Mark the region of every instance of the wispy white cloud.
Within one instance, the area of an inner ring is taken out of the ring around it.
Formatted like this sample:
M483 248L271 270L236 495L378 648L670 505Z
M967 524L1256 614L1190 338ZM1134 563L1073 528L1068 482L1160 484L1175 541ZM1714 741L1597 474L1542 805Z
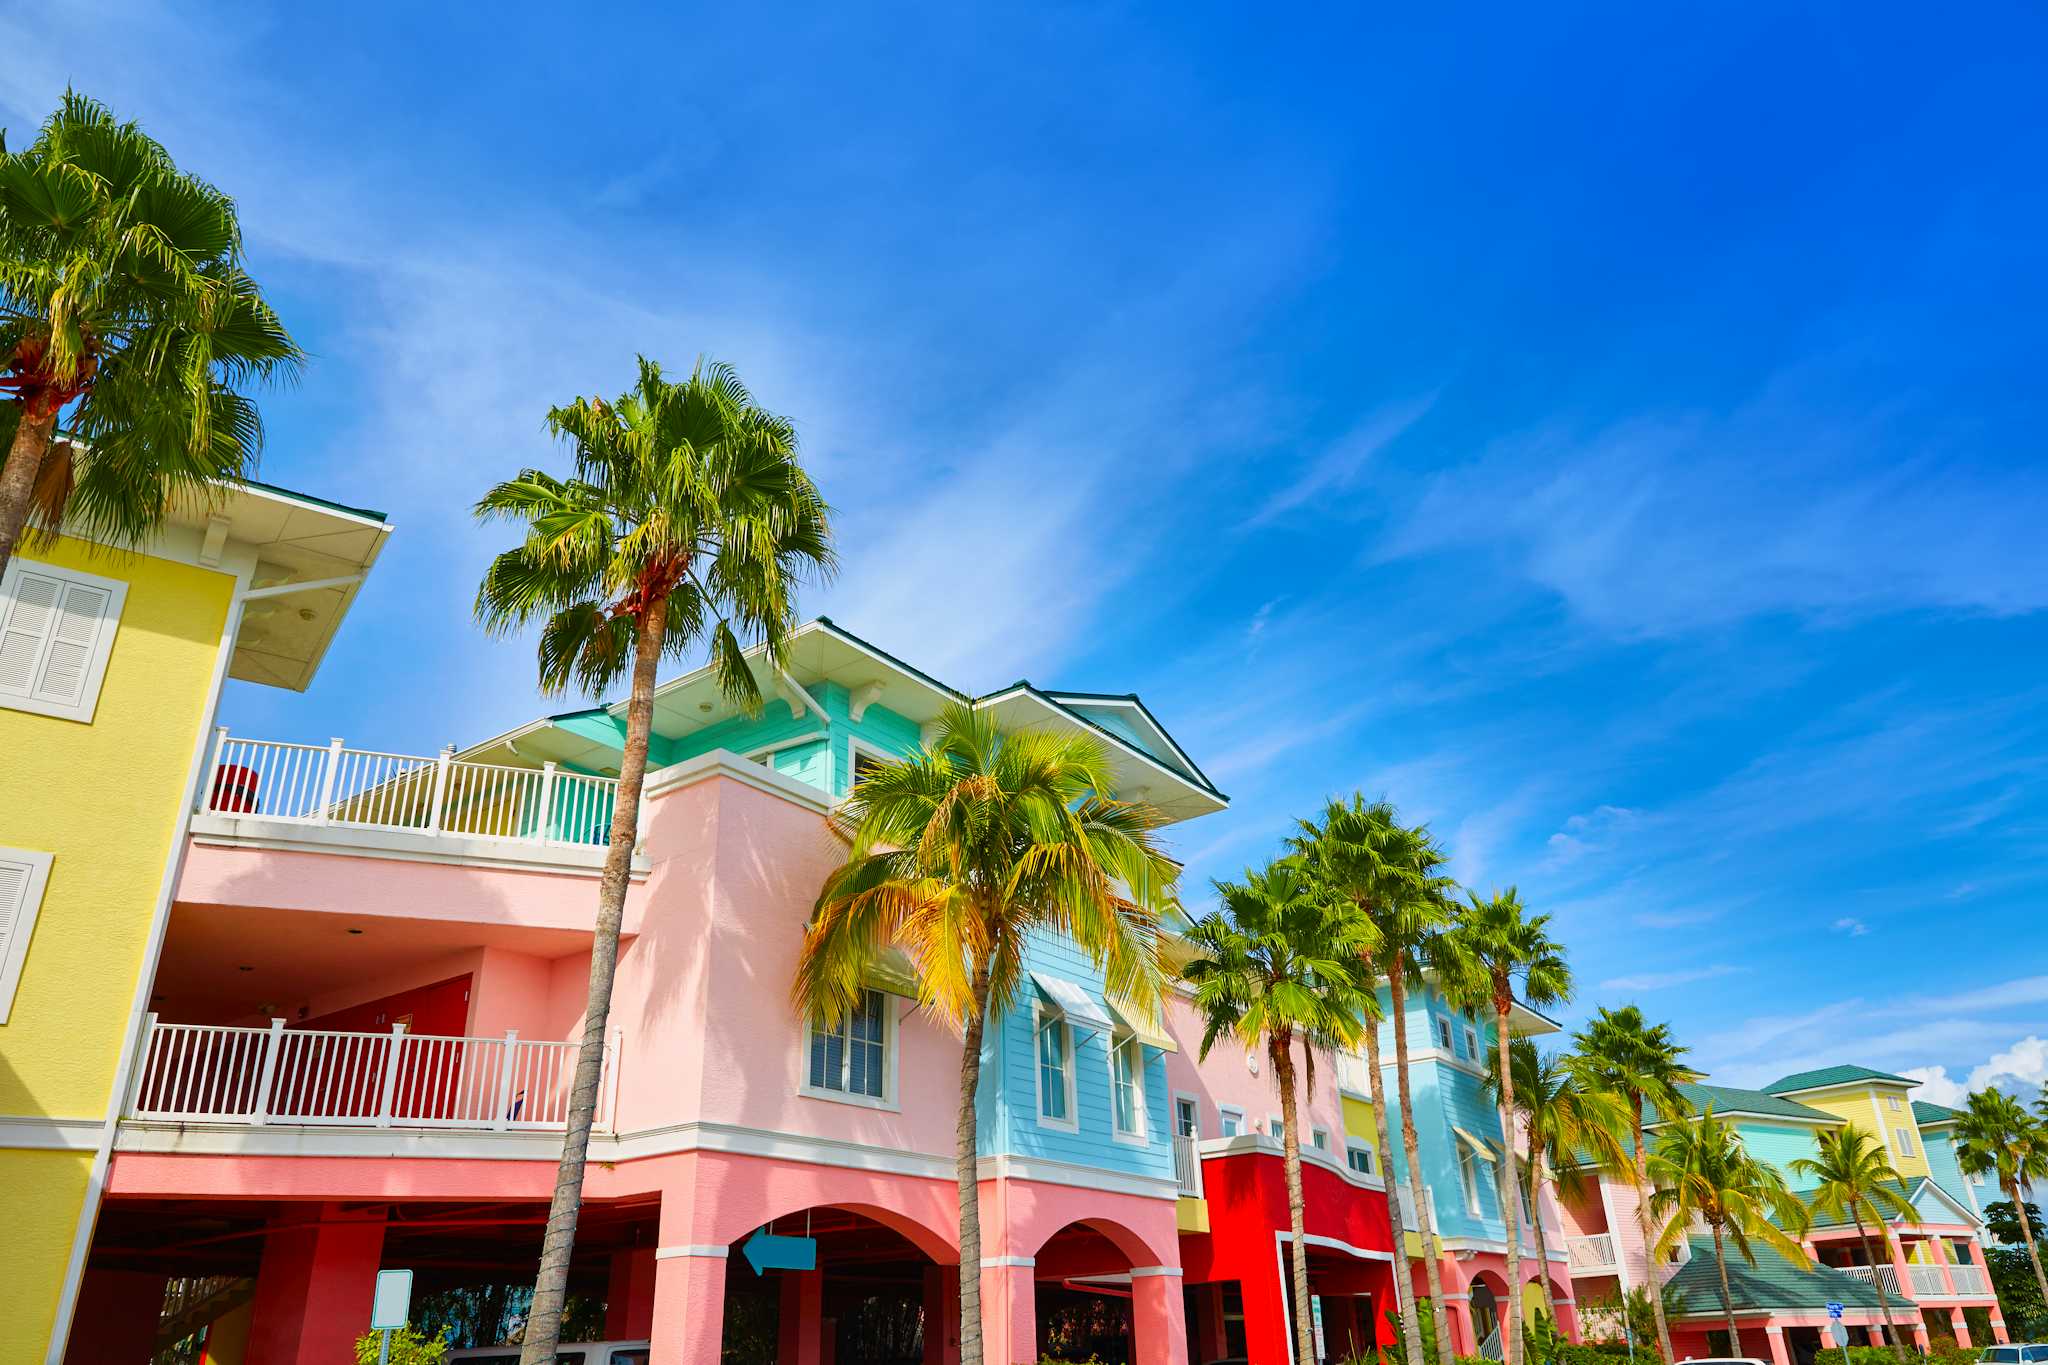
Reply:
M1834 920L1832 927L1835 931L1853 937L1860 937L1866 935L1870 932L1866 923L1858 918L1845 916Z
M1572 815L1546 842L1549 866L1558 867L1575 862L1589 854L1609 851L1639 819L1640 812L1623 807L1603 803L1591 811Z
M1369 460L1401 438L1427 415L1439 397L1436 391L1381 406L1315 458L1293 472L1293 478L1271 494L1245 524L1247 528L1261 527L1316 500L1355 486Z
M1602 981L1599 988L1603 991L1616 992L1652 992L1743 973L1747 968L1730 964L1715 964L1709 966L1681 969L1665 972L1654 972L1615 977Z

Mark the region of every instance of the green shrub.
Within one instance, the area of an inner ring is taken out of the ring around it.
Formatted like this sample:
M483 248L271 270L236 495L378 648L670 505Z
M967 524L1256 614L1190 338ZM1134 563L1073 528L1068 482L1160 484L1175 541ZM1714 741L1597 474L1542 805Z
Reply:
M442 1365L448 1349L448 1333L445 1327L431 1340L410 1326L390 1331L390 1349L388 1358L390 1365ZM370 1331L358 1338L355 1343L355 1358L359 1365L379 1365L382 1332Z

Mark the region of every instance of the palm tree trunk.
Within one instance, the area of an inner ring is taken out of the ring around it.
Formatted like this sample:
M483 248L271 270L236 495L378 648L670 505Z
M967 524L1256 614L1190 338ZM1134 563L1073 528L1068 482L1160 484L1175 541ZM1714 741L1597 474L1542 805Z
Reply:
M1730 1355L1737 1358L1743 1357L1738 1328L1732 1306L1732 1298L1726 1267L1722 1229L1718 1223L1712 1228L1722 1304L1726 1323L1730 1336Z
M638 620L626 733L607 856L603 869L593 942L584 1027L567 1112L567 1128L548 1216L534 1294L521 1351L521 1365L554 1365L580 1208L590 1134L596 1111L623 914L648 755L656 673L666 633L667 598L659 595Z
M956 1128L956 1171L959 1224L959 1365L982 1365L984 1350L980 1288L981 1242L978 1195L978 1154L977 1095L989 991L989 967L985 961L976 966L973 982L974 1013L965 1021ZM927 1322L927 1333L940 1325ZM1036 1353L1035 1341L1027 1348Z
M1662 1361L1674 1360L1656 1260L1652 1250L1654 1245L1647 1200L1648 1179L1641 1116L1641 1097L1631 1095L1632 1113L1632 1184L1636 1199L1636 1215L1645 1250L1646 1294L1650 1298Z
M1377 1022L1368 1020L1365 1031L1369 1091L1372 1096L1381 1180L1386 1191L1391 1217L1391 1237L1395 1253L1393 1273L1395 1299L1401 1325L1405 1358L1412 1365L1427 1365L1421 1328L1413 1294L1412 1271L1408 1261L1405 1226L1391 1159L1392 1148Z
M1396 1055L1396 1075L1405 1161L1417 1205L1417 1217L1424 1243L1426 1281L1430 1291L1439 1365L1455 1365L1455 1353L1449 1330L1447 1309L1444 1302L1439 1249L1430 1202L1423 1184L1419 1156L1419 1139L1414 1122L1408 1058L1405 1000L1404 964L1397 949L1387 971Z
M2044 1301L2048 1301L2048 1275L2044 1275L2042 1263L2034 1233L2018 1183L2014 1182L2004 1188L2007 1196L2014 1206L2036 1279L2041 1289Z
M1874 1254L1860 1214L1860 1208L1854 1218L1857 1233L1867 1262L1873 1269L1873 1284L1877 1291L1888 1340L1895 1358L1905 1361L1905 1354L1892 1314L1890 1300L1882 1284ZM1888 1264L1891 1257L1890 1237L1885 1233L1885 1244Z
M23 404L4 466L0 466L0 572L4 572L20 539L31 509L36 479L50 446L58 414L35 415Z
M1510 1294L1508 1329L1506 1336L1506 1365L1521 1365L1523 1333L1523 1285L1520 1246L1519 1174L1515 1149L1516 1128L1514 1083L1509 1052L1508 1006L1495 999L1497 1060L1500 1074L1500 1117L1503 1141L1502 1211L1507 1243L1506 1257Z
M1305 1248L1305 1204L1302 1186L1295 1071L1291 1039L1280 1037L1269 1040L1269 1049L1280 1094L1283 1125L1283 1164L1293 1246L1291 1289L1294 1308L1295 1348L1298 1365L1316 1365Z
M1527 1175L1527 1182L1530 1193L1530 1204L1534 1214L1534 1230L1546 1311L1554 1327L1557 1323L1557 1307L1550 1274L1547 1250L1547 1240L1540 1201L1543 1184L1541 1177L1542 1157L1532 1150L1530 1170Z

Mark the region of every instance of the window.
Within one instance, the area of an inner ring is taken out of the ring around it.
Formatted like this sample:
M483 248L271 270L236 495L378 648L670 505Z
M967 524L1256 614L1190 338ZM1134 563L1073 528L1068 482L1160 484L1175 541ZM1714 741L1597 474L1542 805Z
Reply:
M1318 1128L1312 1130L1312 1136L1311 1145L1318 1150L1328 1150L1329 1142L1329 1133L1325 1130Z
M1361 1143L1352 1143L1347 1145L1347 1163L1352 1171L1369 1176L1374 1173L1373 1151L1370 1147Z
M1275 1114L1268 1117L1266 1127L1267 1135L1278 1141L1284 1141L1284 1123L1280 1115Z
M1175 1101L1175 1132L1179 1137L1200 1137L1198 1100L1191 1096L1176 1096Z
M29 944L45 888L52 854L0 847L0 1024L6 1023L21 975Z
M1887 1095L1888 1108L1893 1112L1900 1112L1902 1107L1900 1097L1896 1095Z
M1461 1145L1459 1152L1459 1171L1467 1212L1474 1217L1480 1216L1481 1210L1477 1161L1470 1149Z
M1144 1132L1143 1077L1142 1045L1136 1037L1127 1037L1111 1047L1113 1121L1116 1134L1123 1136L1142 1136Z
M1468 1026L1464 1031L1464 1036L1466 1055L1473 1060L1477 1060L1479 1056L1479 1046L1476 1031L1473 1027Z
M844 1096L882 1102L888 1096L887 1051L889 1020L885 995L878 991L864 990L857 1005L832 1029L813 1021L810 1032L807 1089L832 1097Z
M1453 1049L1453 1036L1451 1023L1448 1019L1438 1016L1433 1016L1440 1049L1450 1053Z
M127 587L118 581L15 558L0 577L0 706L81 722L92 721Z
M1070 1032L1064 1017L1056 1013L1042 1012L1037 1027L1039 1117L1041 1122L1059 1126L1075 1127L1071 1045Z
M1520 1208L1524 1227L1532 1226L1537 1220L1531 1203L1528 1186L1524 1183L1518 1183L1517 1187L1519 1196Z
M851 754L852 782L856 784L867 779L890 762L888 758L866 747L858 741L850 741L849 746Z
M1906 1127L1896 1127L1893 1132L1898 1152L1901 1156L1910 1157L1916 1155L1911 1128Z
M1220 1109L1220 1131L1223 1138L1239 1136L1244 1130L1244 1114L1241 1109L1226 1107Z

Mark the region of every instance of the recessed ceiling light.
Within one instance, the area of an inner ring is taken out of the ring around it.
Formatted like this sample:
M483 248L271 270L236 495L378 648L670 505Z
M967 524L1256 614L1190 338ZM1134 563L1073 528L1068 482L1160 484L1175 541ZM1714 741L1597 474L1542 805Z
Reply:
M363 934L364 930L360 928L349 928L346 932L352 936L359 936Z
M252 972L255 970L253 966L244 964L238 966L237 970L241 972Z
M698 703L697 709L703 713L710 713L713 709L713 703L706 701Z

